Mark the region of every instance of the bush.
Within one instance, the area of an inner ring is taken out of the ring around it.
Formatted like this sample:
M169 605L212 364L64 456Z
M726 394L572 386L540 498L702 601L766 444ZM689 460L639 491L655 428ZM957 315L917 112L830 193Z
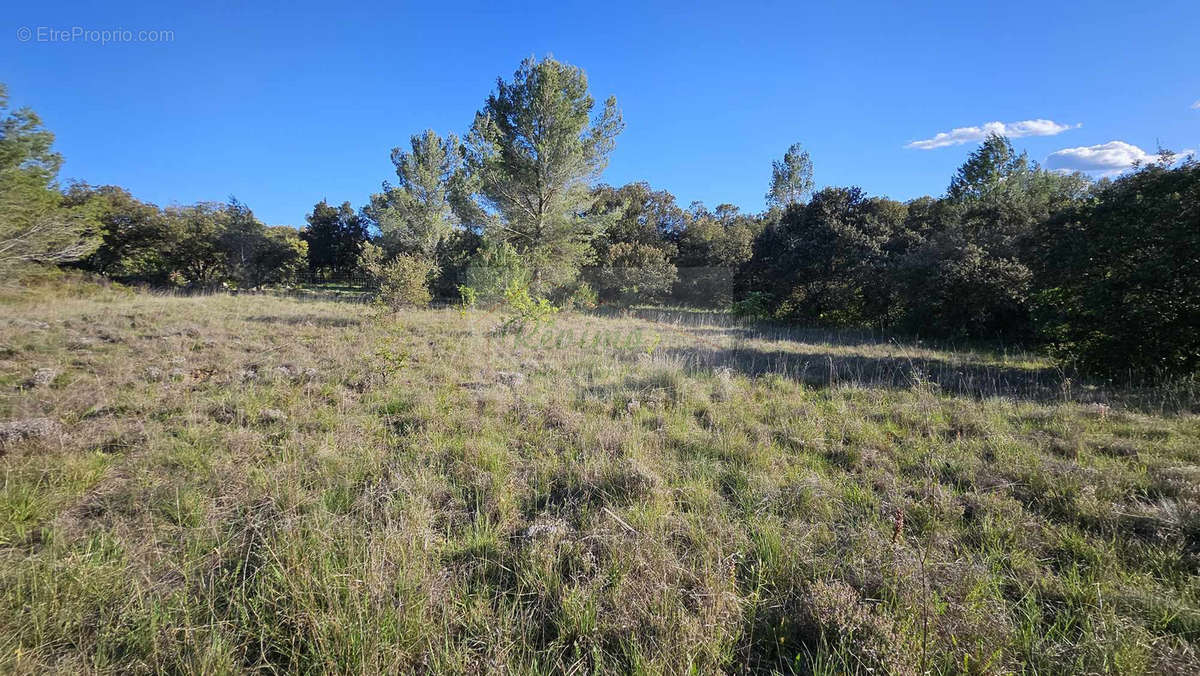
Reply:
M1195 375L1200 367L1200 164L1190 160L1174 170L1156 164L1118 180L1101 191L1096 198L1049 221L1038 240L1049 243L1041 253L1036 313L1040 330L1058 356L1075 362L1083 370L1108 377L1138 381L1157 381Z
M590 310L596 308L598 304L598 296L594 288L586 282L580 282L565 300L564 309Z
M465 310L476 306L478 301L478 292L472 287L464 285L458 285L457 289L460 296L462 308Z
M505 313L509 316L503 325L506 329L522 326L528 323L540 323L548 320L560 310L544 298L534 298L526 287L513 281L505 290Z
M608 248L598 272L598 294L607 301L614 301L625 304L656 301L668 293L678 278L677 268L668 258L662 248L634 242L618 242Z
M422 256L403 254L398 255L388 261L384 260L382 249L375 245L369 244L364 246L363 252L359 259L359 265L364 270L378 290L377 301L393 311L406 307L423 307L428 305L433 297L430 291L430 281L437 273L437 267L433 262Z

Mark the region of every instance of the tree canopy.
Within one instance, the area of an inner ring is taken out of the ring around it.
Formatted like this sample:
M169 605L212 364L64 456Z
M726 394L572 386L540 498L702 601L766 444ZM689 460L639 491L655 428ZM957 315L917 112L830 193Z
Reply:
M100 244L96 234L96 224L85 211L64 207L56 183L63 156L53 150L54 134L44 127L39 116L29 108L9 110L7 88L0 83L0 272L18 265L31 262L62 263L76 260L91 253Z
M782 159L773 162L770 189L766 196L768 207L786 208L792 205L803 203L813 191L813 166L809 153L797 142L789 147Z
M307 260L309 269L314 272L347 273L353 271L364 244L368 239L368 231L363 219L358 215L349 202L344 202L338 207L329 204L325 199L313 206L313 211L306 217L307 225L300 233L300 237L307 245Z
M473 182L464 165L464 149L457 136L451 134L444 138L427 129L423 134L411 136L409 150L394 148L390 154L397 178L395 186L385 182L383 192L372 197L369 213L381 232L384 247L390 254L407 253L433 258L439 247L457 231L469 227L478 227L487 215L471 200Z
M508 83L502 79L476 116L467 142L469 164L484 202L496 215L485 224L486 236L509 242L530 258L534 288L547 291L571 281L584 261L592 239L601 231L603 222L590 208L594 200L590 187L604 169L623 123L614 98L609 98L592 117L596 104L589 92L587 78L582 70L550 58L525 60Z

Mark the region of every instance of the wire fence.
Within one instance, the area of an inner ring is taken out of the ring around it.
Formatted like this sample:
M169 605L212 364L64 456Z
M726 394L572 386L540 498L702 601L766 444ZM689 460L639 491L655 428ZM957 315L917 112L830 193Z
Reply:
M334 290L342 289L353 290L370 290L372 283L372 279L364 273L359 272L353 273L330 273L302 272L295 276L291 282L292 286L307 288Z

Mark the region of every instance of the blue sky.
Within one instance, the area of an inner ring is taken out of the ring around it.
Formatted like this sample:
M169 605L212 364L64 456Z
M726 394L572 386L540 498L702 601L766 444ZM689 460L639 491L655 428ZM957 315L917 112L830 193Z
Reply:
M388 151L424 128L463 133L499 76L509 77L524 56L550 54L586 69L597 100L615 94L627 122L604 178L613 185L641 179L675 194L680 202L733 203L749 211L761 211L772 160L798 140L811 151L818 185L853 185L898 199L941 193L974 142L943 145L936 136L973 140L989 122L1031 134L1013 140L1039 162L1106 172L1155 147L1200 149L1200 2L934 3L919 9L900 3L697 2L667 4L647 2L571 3L208 3L192 8L169 7L170 3L24 3L6 9L0 41L0 81L8 83L13 106L32 105L56 134L66 160L62 177L128 187L136 196L162 205L239 197L269 224L298 224L321 198L360 205L392 174ZM171 30L171 42L102 44L92 41L48 41L47 29ZM28 41L19 40L22 26L34 31Z

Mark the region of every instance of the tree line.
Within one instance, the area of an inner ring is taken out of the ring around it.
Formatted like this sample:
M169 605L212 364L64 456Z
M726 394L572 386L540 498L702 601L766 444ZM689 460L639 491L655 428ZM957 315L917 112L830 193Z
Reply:
M265 226L238 200L161 209L116 186L57 185L60 156L52 150L53 137L28 108L10 112L0 89L0 267L13 270L32 262L73 266L125 281L160 285L258 287L312 279L368 278L394 306L427 303L434 297L491 302L524 293L525 302L587 308L600 304L662 303L727 308L756 319L874 327L913 335L1036 343L1087 371L1112 378L1146 380L1195 375L1200 367L1200 166L1190 157L1178 162L1171 155L1112 180L1046 171L1000 136L989 137L965 159L942 195L903 202L868 195L856 186L815 189L812 157L797 143L773 164L765 212L748 214L729 204L680 206L670 193L640 182L614 188L600 180L624 123L614 98L596 102L582 70L549 57L524 61L510 80L499 79L463 136L424 131L390 153L396 174L360 208L323 201L314 206L303 229Z

